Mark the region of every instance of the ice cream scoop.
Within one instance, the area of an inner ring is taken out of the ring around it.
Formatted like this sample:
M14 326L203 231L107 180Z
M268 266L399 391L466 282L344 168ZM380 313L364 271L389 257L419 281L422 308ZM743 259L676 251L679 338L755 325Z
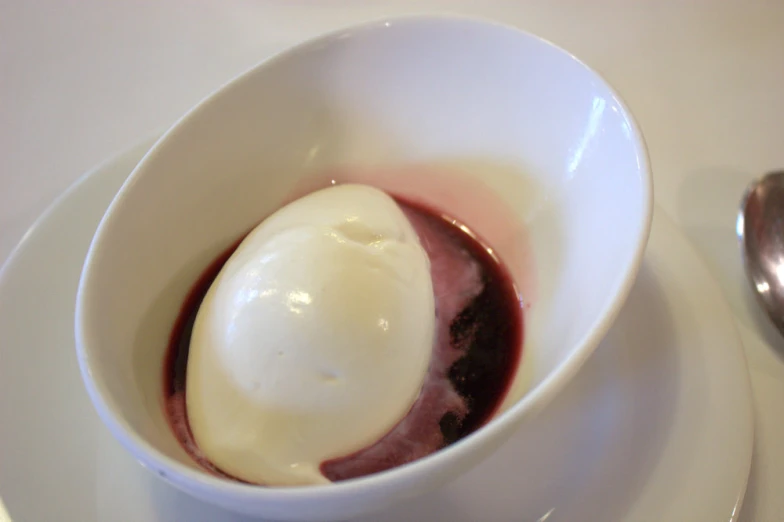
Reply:
M435 308L429 261L411 224L392 198L380 190L362 185L340 185L316 191L280 209L251 231L223 267L204 298L195 319L188 360L186 398L190 426L199 449L219 469L245 481L270 485L300 485L327 482L318 467L325 460L351 454L377 441L404 417L420 393L431 355L435 328Z

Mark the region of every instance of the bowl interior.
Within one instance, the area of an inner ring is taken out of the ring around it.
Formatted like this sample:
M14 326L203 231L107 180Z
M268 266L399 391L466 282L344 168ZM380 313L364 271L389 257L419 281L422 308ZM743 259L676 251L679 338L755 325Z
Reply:
M214 257L271 212L296 195L331 181L364 181L428 202L464 221L486 239L512 271L526 305L523 363L503 408L508 408L573 356L594 346L634 269L650 218L650 183L644 148L631 117L606 83L570 55L530 35L488 24L451 20L410 20L376 24L335 34L284 53L229 84L179 122L142 161L114 201L97 234L86 263L79 300L80 349L89 374L108 406L148 443L187 466L195 467L173 438L162 411L162 362L172 324L191 285Z

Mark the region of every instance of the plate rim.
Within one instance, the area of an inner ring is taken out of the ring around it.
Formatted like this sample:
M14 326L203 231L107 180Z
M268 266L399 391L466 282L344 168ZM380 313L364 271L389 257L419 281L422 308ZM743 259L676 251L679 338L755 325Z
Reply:
M21 256L42 228L63 205L91 179L103 171L114 168L125 159L137 155L140 161L164 133L160 130L156 130L133 142L133 144L109 155L102 161L85 171L51 201L26 230L0 266L0 293L5 289L5 282L18 263ZM699 265L699 269L706 275L711 284L721 297L720 307L725 315L733 320L729 326L733 331L733 339L743 362L743 367L738 369L747 401L749 418L745 424L749 425L751 445L747 450L748 455L746 469L743 476L742 488L739 492L729 522L737 521L740 515L748 488L753 461L753 452L756 445L756 414L748 362L744 347L743 339L738 328L737 319L730 306L725 293L716 281L703 256L694 246L691 241L682 231L675 220L659 205L654 202L652 215L658 215L660 220L666 221L667 226L677 231L684 246ZM2 491L0 494L0 522L4 522L4 508ZM132 166L128 174L133 170Z
M57 210L90 179L102 171L111 168L125 158L141 150L146 146L148 151L158 141L163 134L161 130L155 130L132 142L130 146L123 147L108 155L101 161L84 171L69 185L49 202L26 229L0 265L0 286L6 277L6 273L15 262L21 251L26 248L32 238L38 231L44 223L48 221Z

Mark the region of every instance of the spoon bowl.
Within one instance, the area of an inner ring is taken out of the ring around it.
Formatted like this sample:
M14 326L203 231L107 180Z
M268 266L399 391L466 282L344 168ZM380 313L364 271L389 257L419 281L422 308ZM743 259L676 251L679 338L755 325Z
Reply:
M736 229L741 248L744 267L754 293L775 326L784 336L784 170L769 173L751 184L744 195L738 215Z

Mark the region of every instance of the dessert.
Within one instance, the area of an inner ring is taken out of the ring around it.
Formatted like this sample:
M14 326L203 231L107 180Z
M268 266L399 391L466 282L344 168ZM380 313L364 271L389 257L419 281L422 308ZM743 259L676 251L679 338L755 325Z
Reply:
M382 191L363 185L342 185L317 191L284 207L265 220L246 237L221 270L202 301L193 327L186 381L187 413L196 444L218 468L246 480L279 485L309 484L327 481L319 470L321 462L368 446L389 431L408 411L419 394L428 366L434 338L435 310L428 258L407 218L391 198Z
M519 297L501 262L460 222L362 185L338 185L311 194L279 210L254 229L239 245L213 264L193 291L172 334L170 361L166 369L166 408L178 439L197 462L214 473L256 484L282 486L325 483L375 473L425 456L476 430L493 415L516 371L522 344L522 316Z

